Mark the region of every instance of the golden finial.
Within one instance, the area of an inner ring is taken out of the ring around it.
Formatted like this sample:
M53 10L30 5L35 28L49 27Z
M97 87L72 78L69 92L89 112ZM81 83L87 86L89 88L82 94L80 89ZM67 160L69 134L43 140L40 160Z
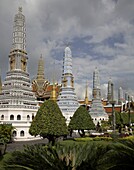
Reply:
M55 76L55 63L54 61L54 66L53 79L52 92L51 93L50 100L56 101L57 100L56 89Z
M86 85L85 98L85 104L87 107L88 104L88 100L89 102L88 97L88 92L87 88L88 88L87 82L86 80Z

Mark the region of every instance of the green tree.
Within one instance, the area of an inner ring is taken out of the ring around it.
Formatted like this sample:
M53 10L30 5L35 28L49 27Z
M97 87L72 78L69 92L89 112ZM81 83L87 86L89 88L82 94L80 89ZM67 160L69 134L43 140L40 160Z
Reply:
M12 130L14 129L12 125L10 124L0 124L0 155L1 157L4 153L5 154L7 146L7 143L11 141L12 135Z
M88 111L87 111L85 107L81 106L76 110L76 111L71 119L71 120L68 127L70 131L73 130L78 130L78 134L79 133L81 137L84 136L85 136L85 131L83 130L90 130L95 128L95 126Z
M106 121L102 120L101 123L101 127L103 131L103 132L108 130L109 128L110 130L110 125L109 121Z
M65 119L62 114L56 102L55 102L51 100L48 100L44 102L39 109L34 119L31 124L29 131L30 134L35 136L39 135L43 137L44 138L46 138L50 141L48 142L52 142L52 144L54 144L56 139L57 138L61 136L67 135L68 133L67 125L66 124Z

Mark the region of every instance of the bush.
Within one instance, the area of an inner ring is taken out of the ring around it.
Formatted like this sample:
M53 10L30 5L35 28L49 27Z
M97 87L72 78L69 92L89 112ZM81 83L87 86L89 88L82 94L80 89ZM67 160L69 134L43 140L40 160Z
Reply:
M82 142L93 141L93 139L89 137L84 137L86 138L74 138L74 140L78 142Z

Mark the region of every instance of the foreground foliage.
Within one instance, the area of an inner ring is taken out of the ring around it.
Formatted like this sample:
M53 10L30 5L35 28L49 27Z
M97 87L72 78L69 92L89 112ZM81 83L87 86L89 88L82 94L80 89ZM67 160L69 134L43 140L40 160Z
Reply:
M132 140L123 140L119 142L96 142L92 141L88 142L81 142L77 143L73 141L73 142L67 144L61 143L58 144L53 147L49 145L49 146L36 145L30 146L25 146L24 150L22 151L16 151L12 153L12 157L10 156L9 160L4 161L5 170L11 169L20 170L55 170L110 170L123 170L134 169L134 141Z

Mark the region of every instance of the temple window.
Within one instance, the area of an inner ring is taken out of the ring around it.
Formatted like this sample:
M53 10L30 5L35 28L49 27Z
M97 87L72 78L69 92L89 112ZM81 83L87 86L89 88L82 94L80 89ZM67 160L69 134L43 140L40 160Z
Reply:
M20 136L24 136L24 131L22 131L24 130L20 131Z
M30 120L30 116L28 114L27 116L27 120Z
M17 120L21 120L21 115L17 115Z
M16 137L17 136L17 132L15 131L13 131L13 137Z
M14 115L10 115L10 120L14 120Z
M34 114L32 112L32 121L34 118Z
M4 115L1 115L1 120L4 120Z

